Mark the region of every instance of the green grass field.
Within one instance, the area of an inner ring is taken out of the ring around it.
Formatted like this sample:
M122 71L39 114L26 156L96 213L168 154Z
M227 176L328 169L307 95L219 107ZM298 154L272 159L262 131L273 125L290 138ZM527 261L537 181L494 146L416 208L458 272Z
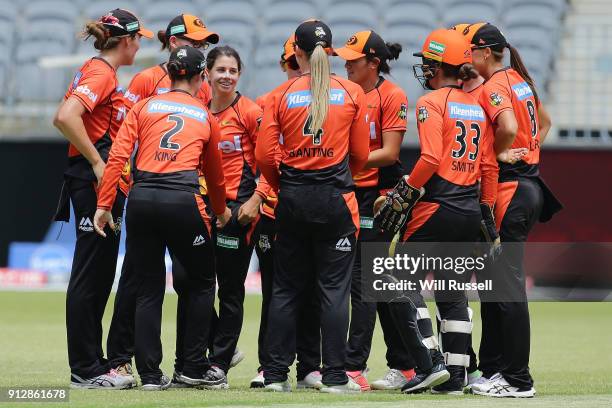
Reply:
M245 320L239 346L248 357L229 374L230 391L180 390L148 393L137 390L115 391L70 391L70 407L142 407L269 406L291 404L295 407L310 407L323 404L327 407L396 407L398 403L413 407L429 406L458 408L499 406L504 407L612 407L612 303L531 303L532 323L532 341L531 370L536 382L538 396L531 400L493 400L479 396L442 397L425 394L412 396L391 392L374 392L345 396L324 395L313 391L295 391L290 394L275 394L247 388L257 368L257 338L260 308L260 296L248 296L245 305ZM66 386L70 378L67 363L64 318L64 293L26 293L0 292L0 387L15 386ZM172 375L174 343L176 295L167 295L164 307L163 341L164 345L163 371ZM385 374L384 345L378 326L369 363L371 370L369 378L375 379ZM18 403L13 406L43 406L41 403ZM108 307L105 319L107 329L112 310ZM479 338L480 329L477 316L475 338ZM0 408L11 404L0 402ZM56 403L49 406L69 405Z

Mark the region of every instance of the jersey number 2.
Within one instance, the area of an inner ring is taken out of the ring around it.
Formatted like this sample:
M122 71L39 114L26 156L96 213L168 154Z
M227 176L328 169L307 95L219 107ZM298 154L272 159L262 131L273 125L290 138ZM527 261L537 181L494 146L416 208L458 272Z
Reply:
M180 150L180 144L173 142L171 142L171 138L182 130L184 126L184 120L181 116L177 115L169 115L167 120L175 122L175 126L165 133L163 135L160 141L160 148L164 149L175 150Z
M306 136L310 136L312 137L313 145L321 145L322 141L323 131L323 129L318 129L316 132L311 129L312 118L313 117L309 114L305 122L303 129L303 135Z

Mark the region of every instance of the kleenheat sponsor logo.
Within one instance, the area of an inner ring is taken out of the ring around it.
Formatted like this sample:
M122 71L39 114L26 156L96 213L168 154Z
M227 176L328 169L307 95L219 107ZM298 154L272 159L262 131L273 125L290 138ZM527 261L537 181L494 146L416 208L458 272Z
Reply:
M153 100L148 103L148 109L147 109L149 113L169 113L183 115L202 122L206 122L207 114L204 110L194 106L176 103L174 102L159 100Z
M458 104L460 103L448 102L449 117L453 119L459 119L475 121L484 121L485 118L483 109L479 105Z
M301 91L290 93L286 95L287 107L289 108L293 108L309 106L312 99L311 94L309 90L304 90L306 91ZM330 94L329 103L332 105L343 105L345 98L345 94L344 90L336 89L331 89Z
M512 89L516 95L519 100L523 100L533 96L533 93L529 85L525 82L521 82L512 86Z

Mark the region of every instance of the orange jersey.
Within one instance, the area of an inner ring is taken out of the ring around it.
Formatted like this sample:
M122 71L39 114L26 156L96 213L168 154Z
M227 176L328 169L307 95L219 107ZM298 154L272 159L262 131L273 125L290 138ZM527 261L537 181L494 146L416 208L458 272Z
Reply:
M163 94L169 92L171 88L171 81L164 64L160 64L144 70L136 74L132 79L127 89L124 94L124 104L129 111L135 104L141 100L151 96ZM211 90L207 81L203 81L201 88L198 92L197 96L204 104L208 104L211 98Z
M267 98L270 93L266 93L256 98L255 103L263 110L265 106L265 103Z
M275 219L275 210L278 199L277 194L267 181L264 175L260 174L258 185L257 183L256 193L259 194L263 201L260 207L260 213L261 213L271 218ZM270 93L266 93L258 97L255 102L259 105L263 111L266 101L266 100Z
M420 160L436 170L424 185L425 191L424 201L436 202L463 213L480 213L478 202L478 181L480 177L482 152L481 143L487 131L487 119L483 109L475 98L457 87L444 87L422 96L417 102L416 113L421 152Z
M483 84L484 88L480 96L480 101L490 119L494 123L501 112L509 110L513 111L518 124L518 131L511 148L528 148L529 152L522 160L513 165L501 164L500 169L500 178L505 178L510 175L537 176L540 151L540 138L538 112L538 106L533 91L524 79L512 68L506 68L496 72Z
M210 115L204 104L184 91L175 90L168 93L145 99L135 104L127 116L112 147L98 197L98 208L111 209L115 196L115 190L111 187L117 182L124 164L132 154L135 143L138 142L138 150L135 158L134 181L135 187L156 187L199 192L198 170L202 171L206 179L211 205L215 214L221 214L225 207L225 186L220 154L217 148L220 134L216 121L210 119Z
M407 112L408 100L402 89L391 82L381 77L375 88L366 93L367 107L367 114L366 118L369 128L369 152L383 148L382 136L383 132L397 131L405 132L407 124ZM382 189L394 187L402 174L401 162L393 165L377 168L364 169L353 177L358 188L377 186Z
M309 106L311 99L309 73L289 80L271 92L267 98L260 133L260 140L256 149L257 160L262 173L273 188L278 189L280 179L285 183L296 184L333 184L339 188L349 190L353 188L352 173L358 173L367 162L368 148L368 126L365 120L367 105L365 95L361 87L345 79L334 75L330 76L329 111L321 130L314 131L310 126ZM279 179L276 157L278 146L281 154L280 168L281 174Z
M495 203L497 195L497 189L499 172L499 168L494 148L494 141L495 137L491 121L487 118L487 129L482 138L481 144L482 148L481 173L481 201L492 207ZM480 100L480 96L484 90L484 86L482 84L468 92L477 100Z
M85 63L76 74L63 99L71 97L77 98L86 110L82 117L85 129L91 141L98 150L108 150L124 116L120 113L121 101L121 90L118 85L115 69L102 58L94 57ZM80 152L70 143L69 150L69 158L80 156Z
M254 153L258 130L262 115L261 108L250 99L242 95L238 94L232 104L222 111L213 114L219 126L221 132L218 147L221 154L226 183L227 199L232 200L246 202L254 192L256 187L256 169Z

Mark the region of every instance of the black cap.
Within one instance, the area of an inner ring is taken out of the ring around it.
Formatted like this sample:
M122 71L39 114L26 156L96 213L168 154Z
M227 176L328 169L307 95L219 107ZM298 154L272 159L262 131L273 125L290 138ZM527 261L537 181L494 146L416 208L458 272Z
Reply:
M174 49L171 53L169 59L169 64L176 63L178 64L178 74L182 75L199 74L205 69L206 61L204 54L199 50L190 46L181 46Z
M317 45L321 45L324 48L332 48L332 34L330 29L324 22L317 20L308 20L299 25L295 32L295 43L303 50L307 52L313 51Z
M137 17L132 13L126 10L117 8L111 11L99 19L99 22L103 24L106 29L108 29L112 37L118 37L137 33L147 38L153 38L153 33L149 30L145 29L141 24Z
M504 48L508 46L507 40L501 31L495 26L489 23L483 25L477 30L472 38L471 43L475 46L472 48L490 48L495 51L502 52Z

